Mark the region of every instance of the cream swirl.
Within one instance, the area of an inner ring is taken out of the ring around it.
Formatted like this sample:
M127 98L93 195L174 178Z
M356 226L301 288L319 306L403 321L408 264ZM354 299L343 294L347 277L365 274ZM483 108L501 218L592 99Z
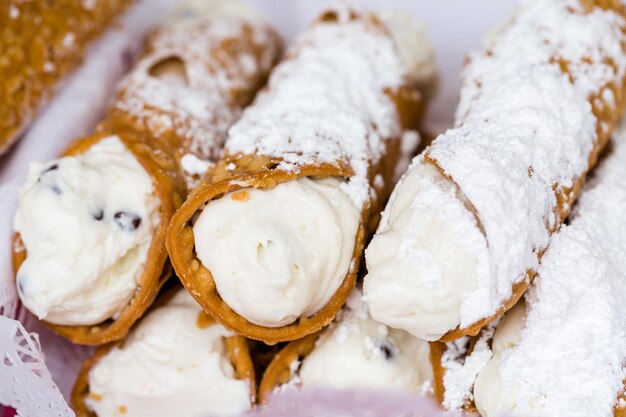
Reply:
M221 297L233 310L253 323L269 327L279 327L292 323L300 317L309 317L325 306L339 287L350 268L360 217L359 212L341 186L345 181L336 178L318 179L302 178L277 185L271 189L245 189L229 193L209 203L202 211L193 228L197 255L202 263L212 274Z

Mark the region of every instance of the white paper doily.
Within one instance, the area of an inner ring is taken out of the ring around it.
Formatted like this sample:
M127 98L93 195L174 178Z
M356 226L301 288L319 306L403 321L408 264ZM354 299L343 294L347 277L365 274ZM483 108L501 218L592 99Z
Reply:
M0 363L0 403L6 404L18 410L18 416L27 417L39 417L46 416L71 417L75 415L69 407L54 382L46 366L37 334L29 334L20 322L5 316L0 316L0 352L2 352L2 359ZM0 312L5 309L1 307Z

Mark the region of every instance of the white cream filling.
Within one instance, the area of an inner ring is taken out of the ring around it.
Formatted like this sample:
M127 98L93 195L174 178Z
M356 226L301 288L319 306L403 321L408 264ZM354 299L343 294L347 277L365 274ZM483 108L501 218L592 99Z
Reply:
M396 45L402 71L408 81L418 85L426 95L434 95L436 88L437 68L434 50L431 44L424 24L409 13L405 13L393 10L383 10L376 13L379 18L384 22Z
M183 4L169 17L165 23L168 27L175 28L187 28L205 23L208 19L231 17L242 18L253 22L266 21L265 17L252 8L239 1L233 0L214 0L210 1L204 0L185 0Z
M27 178L20 190L19 206L14 221L15 230L19 232L28 256L17 272L18 291L23 304L39 318L61 325L87 325L96 324L119 314L129 302L137 286L137 281L143 271L152 234L159 223L159 204L150 176L115 135L100 141L83 154L59 159L51 162L31 164Z
M298 374L299 381L302 387L327 386L338 388L370 388L405 391L423 393L428 392L432 385L432 370L429 359L429 347L427 342L416 338L404 331L389 328L373 320L369 315L366 307L360 299L361 295L360 291L354 290L336 322L324 331L318 340L313 351L304 358Z
M364 292L373 318L392 327L405 330L420 338L427 340L436 340L460 324L461 306L465 295L476 289L479 277L484 274L485 264L484 260L488 258L486 241L472 213L457 194L456 186L447 179L433 166L418 158L396 187L384 214L381 226L366 250L366 259L368 274L364 279Z
M99 417L123 416L128 417L196 417L208 415L224 416L237 415L251 408L250 382L235 378L235 371L228 357L223 339L230 334L219 325L213 324L206 327L199 326L198 316L202 311L186 291L180 291L168 303L149 314L122 344L114 348L93 367L89 374L90 395L86 400L87 405Z
M508 412L516 412L515 391L518 387L510 387L503 389L500 379L500 367L503 356L511 349L515 348L520 342L522 332L525 326L525 304L522 300L507 313L499 325L495 333L492 345L493 356L478 375L474 385L474 402L482 417L496 417Z
M229 193L209 203L202 211L193 228L197 255L202 263L212 274L221 297L231 308L251 322L262 326L277 327L288 325L301 317L309 317L325 306L341 284L350 267L360 218L360 213L340 186L345 182L337 178L317 179L302 178L277 185L271 189L244 189Z

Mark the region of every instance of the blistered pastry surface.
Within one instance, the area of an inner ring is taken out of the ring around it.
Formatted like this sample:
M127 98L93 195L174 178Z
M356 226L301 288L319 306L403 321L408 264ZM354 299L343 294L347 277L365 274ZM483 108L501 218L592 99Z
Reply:
M26 2L9 0L0 7L0 72L2 79L0 83L0 152L1 154L22 130L34 117L45 100L50 97L53 87L79 63L89 42L101 33L116 15L120 13L130 2L119 0L109 0L87 1L83 0L39 1Z
M221 11L219 2L211 9L201 12L187 5L153 33L148 42L147 50L128 76L120 83L118 96L111 115L115 119L120 118L131 124L135 130L144 131L155 137L171 135L176 143L176 156L189 182L193 183L218 157L226 138L228 128L239 118L242 110L253 98L256 92L264 83L268 73L280 55L282 45L278 35L265 20Z

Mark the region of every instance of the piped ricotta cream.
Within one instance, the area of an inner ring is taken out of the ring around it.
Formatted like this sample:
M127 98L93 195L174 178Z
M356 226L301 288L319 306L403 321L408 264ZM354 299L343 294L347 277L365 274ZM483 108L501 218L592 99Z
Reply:
M487 255L487 243L477 224L476 218L463 201L455 185L441 174L433 165L423 163L423 158L419 156L394 190L378 231L365 251L368 273L364 280L364 290L371 314L374 318L391 326L403 329L418 337L428 340L436 340L457 326L460 321L460 311L464 295L477 288L478 272L487 268L481 262Z
M429 360L429 347L427 342L416 338L406 332L390 328L373 320L368 314L367 307L361 300L361 292L356 288L348 298L347 303L333 324L323 331L316 343L314 350L303 359L295 374L299 385L304 389L322 386L346 389L359 388L394 390L426 394L432 389L432 370Z
M189 294L182 289L168 303L149 314L121 345L116 346L96 363L89 373L89 395L85 404L100 417L167 417L234 416L251 409L250 381L237 379L224 344L224 337L232 335L217 323L205 326L198 320L199 314L205 314Z
M159 202L150 176L116 135L101 140L84 153L47 162L31 164L27 178L20 190L19 206L14 221L14 229L19 233L28 255L16 274L19 295L24 305L39 318L56 324L69 325L92 325L118 316L132 298L143 270L152 235L159 224Z
M231 308L251 322L268 327L284 326L302 317L309 317L326 305L343 281L350 267L361 214L341 187L346 181L335 178L321 180L301 179L280 184L271 189L245 189L228 193L207 205L200 214L193 228L197 254L201 262L211 271L219 294Z

